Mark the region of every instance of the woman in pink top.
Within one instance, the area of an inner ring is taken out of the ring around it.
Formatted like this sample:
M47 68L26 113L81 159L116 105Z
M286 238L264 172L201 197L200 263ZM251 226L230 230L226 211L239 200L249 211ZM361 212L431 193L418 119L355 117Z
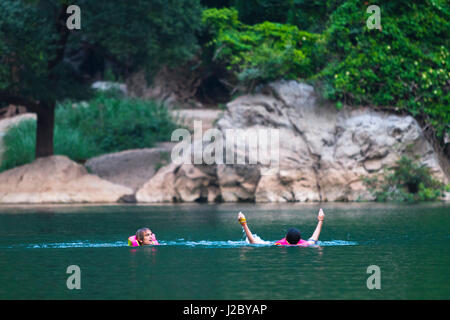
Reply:
M322 209L320 209L318 215L318 223L316 228L312 236L307 240L303 240L302 241L300 231L294 228L290 228L284 238L276 242L275 241L275 245L289 245L306 246L315 244L318 240L321 230L325 216ZM239 222L242 226L250 243L257 243L247 224L245 216L239 211L238 218Z

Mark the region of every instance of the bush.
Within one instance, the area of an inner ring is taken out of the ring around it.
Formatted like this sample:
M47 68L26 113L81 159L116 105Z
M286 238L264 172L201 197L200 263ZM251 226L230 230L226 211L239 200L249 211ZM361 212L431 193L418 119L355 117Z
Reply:
M36 120L24 120L8 130L3 138L4 151L1 156L0 172L25 164L30 163L34 160L35 156L36 132Z
M109 93L101 93L86 103L79 103L67 102L58 106L55 113L54 154L59 155L64 155L75 161L82 162L92 157L107 153L116 152L129 149L153 147L156 142L163 141L170 141L171 133L177 128L168 111L163 105L153 102L119 97L115 94ZM9 130L4 137L5 150L0 168L0 172L17 166L32 162L35 156L36 126L36 120L24 121Z
M232 3L239 13L240 20L247 24L251 25L267 21L279 23L284 23L288 22L288 19L292 9L294 8L294 1L288 0L234 0Z
M213 60L219 60L234 76L238 83L251 90L258 84L265 83L279 79L289 79L308 78L317 71L319 62L321 58L321 51L317 51L317 43L320 37L318 35L299 30L296 26L269 22L265 22L254 25L245 25L238 20L238 13L234 8L212 9L203 11L203 24L211 33L213 40L207 45L215 47Z
M116 95L109 93L101 93L88 102L88 107L81 104L66 103L59 106L56 113L57 123L62 126L79 130L83 136L88 137L94 141L96 154L115 152L128 149L152 147L156 142L163 141L169 141L172 132L176 127L167 108L163 105L155 102L128 98L121 98Z
M240 20L247 24L255 24L267 21L281 23L287 23L296 26L302 30L313 32L322 32L326 25L329 17L332 12L346 0L255 0L235 0L231 3L238 11Z
M364 183L375 198L376 201L384 202L385 201L404 201L408 202L427 201L433 201L439 199L448 186L434 179L431 175L428 167L415 163L411 158L403 157L397 161L395 166L387 169L381 176L370 178L362 178Z
M236 0L227 3L238 8L210 9L203 11L204 28L210 31L212 39L209 45L214 48L213 60L221 63L234 75L235 81L250 89L258 84L280 79L302 79L313 82L326 99L336 102L336 106L351 105L366 105L412 115L438 139L442 146L446 132L450 136L450 39L447 34L450 29L450 7L445 0L399 1L380 0L376 3L380 8L382 30L368 29L366 22L371 14L367 12L368 2L356 0L331 1L327 0L293 1L254 0L248 1ZM318 34L299 30L300 29L322 33Z
M437 137L442 138L446 131L450 132L450 77L449 66L450 62L448 30L450 29L450 7L443 1L423 1L419 3L404 1L382 1L377 3L381 9L381 23L382 31L375 29L369 30L364 23L369 16L364 10L368 7L358 0L348 0L331 15L328 27L324 34L329 63L316 78L323 82L323 92L326 98L336 101L343 101L348 104L382 106L391 110L407 112L433 128Z

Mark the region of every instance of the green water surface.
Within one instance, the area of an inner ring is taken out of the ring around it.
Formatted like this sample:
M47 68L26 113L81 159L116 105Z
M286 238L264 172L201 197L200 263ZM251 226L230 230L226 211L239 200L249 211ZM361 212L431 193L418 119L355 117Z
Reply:
M441 203L412 205L361 203L307 204L212 204L77 206L0 206L0 299L339 299L450 299L449 265L450 259L450 205ZM252 232L269 243L281 239L289 227L298 227L304 239L312 235L317 222L317 212L322 206L326 216L318 247L279 247L271 245L249 245L236 218L240 210L245 213ZM162 245L156 247L127 248L126 239L142 226L149 226ZM81 289L68 290L67 284L69 265L79 265ZM367 280L371 275L366 270L371 265L379 266L381 289L368 289Z

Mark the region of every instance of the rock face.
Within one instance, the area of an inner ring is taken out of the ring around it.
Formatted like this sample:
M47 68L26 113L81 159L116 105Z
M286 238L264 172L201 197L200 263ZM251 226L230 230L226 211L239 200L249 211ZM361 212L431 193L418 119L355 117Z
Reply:
M170 165L160 169L153 178L145 184L142 188L137 191L136 196L137 202L192 202L196 201L201 202L214 202L220 200L220 191L217 184L217 178L215 175L215 168L212 166L207 166L201 169L193 165L181 164L182 165L171 164Z
M122 197L133 193L132 189L109 182L87 172L85 168L64 156L50 156L52 157L39 158L30 164L25 165L0 173L0 203L85 203L116 202Z
M201 111L194 109L179 109L171 111L172 116L177 123L185 127L189 129L187 130L194 131L194 121L201 121L203 131L205 131L214 127L214 125L219 118L223 115L223 111L212 109L202 109Z
M134 192L150 179L160 167L157 166L169 163L170 157L171 146L162 146L164 147L142 149L130 150L103 155L90 159L85 163L85 167L92 173L100 177L113 183L122 185L132 189Z
M163 168L136 193L137 200L143 202L178 201L245 201L268 202L304 201L340 201L371 200L371 196L366 190L361 180L361 176L370 177L395 163L402 156L417 157L421 163L430 167L434 177L448 184L449 180L440 166L439 160L431 145L425 138L420 127L412 116L399 116L366 108L353 109L347 106L338 112L334 106L319 100L311 86L294 81L273 83L256 94L241 96L227 105L227 111L215 126L226 140L228 129L247 129L270 128L278 131L279 137L279 162L271 175L263 173L267 166L259 159L256 164L219 164L207 165L177 164L173 163ZM234 149L235 156L239 153Z
M188 66L173 69L163 66L159 72L153 77L151 84L148 83L144 71L139 71L132 75L125 81L128 89L128 94L133 97L137 97L159 101L170 107L177 106L185 108L200 108L204 106L195 98L196 93L201 80L198 74Z

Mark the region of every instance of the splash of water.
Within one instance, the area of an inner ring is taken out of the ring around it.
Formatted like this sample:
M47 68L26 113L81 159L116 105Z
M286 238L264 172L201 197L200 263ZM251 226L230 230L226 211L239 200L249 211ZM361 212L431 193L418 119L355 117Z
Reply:
M186 240L182 238L172 241L159 241L160 246L180 246L193 247L216 248L232 248L250 246L272 246L275 241L264 240L255 233L254 236L256 243L251 245L248 240L249 239L235 241L231 240L200 240L196 241L192 240ZM5 247L9 248L44 249L85 248L96 248L119 247L128 247L128 243L124 241L104 242L92 242L88 240L80 240L80 241L56 243L21 244ZM331 240L327 241L318 241L316 246L347 246L358 245L358 243L353 241L335 240Z

